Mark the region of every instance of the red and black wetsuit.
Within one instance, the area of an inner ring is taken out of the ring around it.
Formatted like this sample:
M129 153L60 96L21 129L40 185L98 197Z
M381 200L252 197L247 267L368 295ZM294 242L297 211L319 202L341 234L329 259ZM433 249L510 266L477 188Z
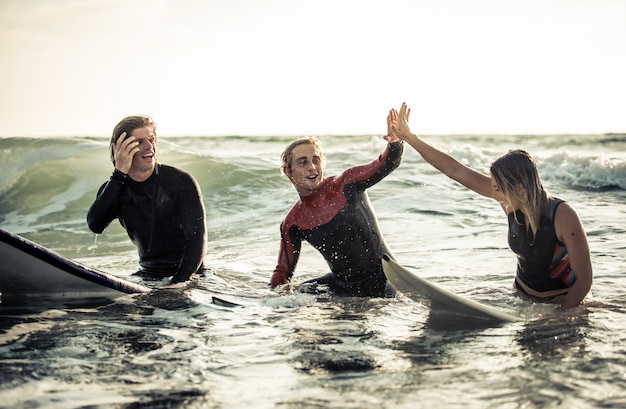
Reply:
M170 166L157 164L154 173L144 182L136 182L116 169L109 181L103 184L99 190L95 201L90 208L87 217L89 228L94 232L100 234L116 217L126 230L132 242L137 246L142 269L139 273L148 277L161 278L173 275L172 282L184 281L201 269L206 249L206 236L205 211L199 187L196 181L190 174Z
M299 258L302 240L306 240L322 254L331 269L331 273L310 281L328 285L335 294L363 296L384 296L387 281L382 268L381 258L384 253L391 254L387 248L378 226L377 220L366 193L366 189L379 182L399 166L403 151L403 143L390 143L378 159L368 164L351 168L339 175L326 178L315 192L299 200L290 211L281 225L282 243L277 264L271 282L273 286L283 284L291 279Z

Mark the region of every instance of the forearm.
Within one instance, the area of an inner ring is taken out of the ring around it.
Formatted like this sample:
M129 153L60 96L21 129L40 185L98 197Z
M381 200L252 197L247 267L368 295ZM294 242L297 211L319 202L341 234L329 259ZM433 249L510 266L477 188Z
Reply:
M281 245L281 250L279 254L278 262L271 277L270 282L271 287L276 287L280 285L285 284L290 281L293 275L293 269L295 268L295 264L290 264L288 261L285 253ZM297 254L292 254L294 262L297 262Z
M582 302L590 290L592 282L592 280L585 277L577 277L575 283L574 283L565 297L560 307L565 308L569 308L577 306Z
M88 211L87 218L88 225L91 231L98 234L102 233L104 230L117 215L117 211L119 207L119 199L120 195L125 188L125 175L116 169L107 183L101 187L94 202Z
M279 251L278 261L269 283L272 287L276 287L280 285L285 284L290 281L298 261L301 243L299 240L292 241L288 232L283 230L284 222L281 226L281 245Z
M584 299L590 290L592 285L593 277L592 267L587 245L585 239L577 248L573 242L569 243L572 249L570 256L570 264L575 277L575 281L569 290L561 305L564 308L574 307L580 304ZM579 250L580 247L587 250ZM559 208L563 207L566 210L563 204ZM568 253L570 249L568 246Z
M390 163L391 172L392 171L399 167L401 162L404 151L404 146L403 141L399 140L394 142L389 142L387 146L388 154L388 159Z
M205 210L199 186L194 180L190 178L189 183L180 195L180 199L179 208L181 212L181 219L186 242L183 255L178 269L172 280L174 282L181 282L190 278L202 265L206 252L207 232L205 218Z
M410 134L405 137L406 142L418 152L422 157L425 160L434 167L447 176L454 179L454 176L457 170L464 167L459 161L429 144L422 139L417 137L415 134Z
M491 181L489 177L466 166L451 156L441 151L419 138L413 134L405 134L402 138L411 146L429 163L434 167L447 176L479 194L483 196L492 198L493 191L492 190Z
M203 234L201 239L194 239L187 244L178 269L174 276L172 278L172 282L183 282L187 280L195 273L199 270L203 263L204 258L206 254L206 241Z
M338 176L336 180L344 184L349 184L354 183L359 185L361 189L366 189L378 183L396 169L397 169L401 162L404 146L402 142L389 142L382 153L374 160L368 164L356 166L348 169Z

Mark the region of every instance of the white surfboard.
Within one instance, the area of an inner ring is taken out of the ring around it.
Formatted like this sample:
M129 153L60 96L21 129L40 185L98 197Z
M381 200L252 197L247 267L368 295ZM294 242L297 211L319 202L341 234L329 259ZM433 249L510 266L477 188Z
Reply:
M150 292L151 289L84 265L70 259L66 258L55 252L8 231L0 229L0 290L3 302L7 299L16 299L35 296L43 296L47 298L90 297L100 297L115 298L126 294Z
M402 266L395 261L385 256L382 261L384 272L388 280L393 284L396 289L406 296L430 307L432 311L437 311L461 317L469 322L476 323L494 324L518 321L520 318L494 308L460 296L444 289L428 281Z

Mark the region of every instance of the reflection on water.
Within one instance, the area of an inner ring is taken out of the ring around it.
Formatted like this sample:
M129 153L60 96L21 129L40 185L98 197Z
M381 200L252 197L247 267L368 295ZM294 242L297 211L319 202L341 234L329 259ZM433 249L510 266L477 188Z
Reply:
M518 334L517 341L525 354L525 358L529 361L558 360L569 356L573 353L585 354L586 336L590 328L588 312L575 316L559 316L540 319L527 323Z
M324 303L308 308L306 316L301 322L298 327L294 327L292 335L293 342L292 346L300 352L293 359L294 367L298 370L309 374L324 371L331 373L370 371L380 366L377 362L376 358L368 353L367 343L376 335L372 329L367 327L368 319L368 313L376 306L368 301L347 299L339 302Z
M540 406L575 402L623 404L624 346L620 346L609 354L605 348L598 348L598 330L593 309L578 315L551 313L553 307L538 303L531 308L540 318L488 328L441 328L434 324L432 311L408 299L367 299L298 294L279 296L265 290L245 299L217 293L222 298L240 302L236 307L212 304L214 282L188 289L163 289L147 295L126 296L113 302L65 305L44 309L2 306L0 344L2 397L6 401L44 407L54 401L129 408L144 407L219 407L242 404L247 407L365 407L393 402L394 407L415 407L415 402L422 402L424 408L444 401L448 407L499 407ZM604 391L590 398L588 381L592 391Z

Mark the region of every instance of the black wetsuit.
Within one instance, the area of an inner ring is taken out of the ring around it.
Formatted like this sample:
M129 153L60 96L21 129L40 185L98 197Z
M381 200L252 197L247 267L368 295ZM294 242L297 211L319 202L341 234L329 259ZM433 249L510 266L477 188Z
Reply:
M206 249L206 236L205 211L199 187L194 178L189 174L173 167L157 164L154 173L144 182L136 182L117 170L114 171L109 181L103 184L99 190L95 201L89 210L87 217L89 228L94 232L100 234L116 217L126 230L131 240L138 247L141 269L139 273L150 277L161 278L173 275L172 282L186 281L193 274L201 269Z
M526 230L524 214L518 210L515 216L512 212L508 216L509 227L508 238L509 246L517 256L517 276L516 281L518 289L524 290L517 280L521 280L523 284L538 294L532 294L538 296L542 293L553 293L558 292L565 293L567 288L573 283L574 277L570 275L569 262L565 245L557 239L554 223L554 216L557 208L563 201L552 197L549 201L549 211L547 216L542 216L536 236ZM565 271L561 274L568 278L565 283L563 278L550 278L551 273L559 264ZM566 265L562 266L563 261Z
M278 261L272 280L273 285L283 284L291 279L299 258L302 240L306 240L322 254L331 269L331 273L316 279L307 281L328 285L334 293L342 295L371 296L384 296L387 282L382 268L381 257L385 254L391 255L379 230L378 223L367 196L366 189L377 183L399 166L403 151L403 143L390 143L378 159L366 165L350 168L339 175L326 178L315 192L309 196L301 198L293 207L281 225L282 244L280 249Z

